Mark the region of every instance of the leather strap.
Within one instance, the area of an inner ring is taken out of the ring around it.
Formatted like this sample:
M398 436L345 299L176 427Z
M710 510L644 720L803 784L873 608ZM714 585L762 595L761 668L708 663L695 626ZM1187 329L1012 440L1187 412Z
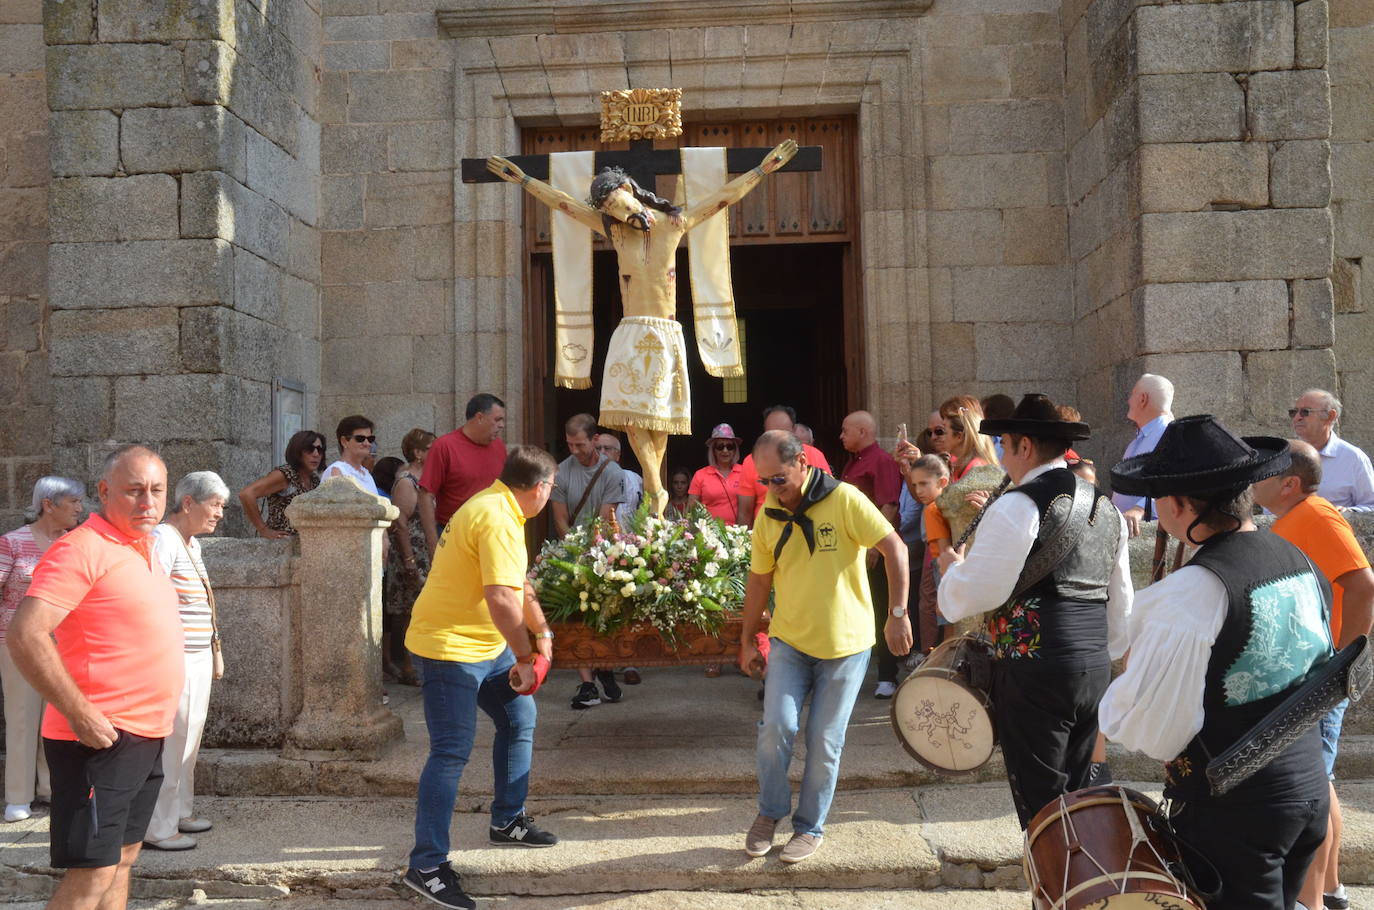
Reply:
M1013 601L1053 572L1077 546L1085 531L1096 493L1095 489L1080 478L1075 478L1076 482L1069 511L1062 527L1051 532L1052 536L1029 558L1020 575L1009 601Z
M611 463L609 458L604 458L592 476L571 514L569 520L569 526L576 526L578 516L580 513L597 481L606 468Z

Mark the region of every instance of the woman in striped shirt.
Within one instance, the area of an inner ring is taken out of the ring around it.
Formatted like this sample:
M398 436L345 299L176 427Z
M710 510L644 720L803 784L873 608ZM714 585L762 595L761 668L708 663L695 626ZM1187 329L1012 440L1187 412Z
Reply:
M231 493L215 472L203 471L185 475L176 486L171 514L154 532L154 553L177 590L185 642L186 682L171 734L164 742L162 761L164 778L152 820L145 836L145 845L164 850L187 850L198 845L192 834L210 830L212 822L193 817L194 771L208 709L213 672L212 640L214 633L213 596L201 556L201 547L195 535L213 533Z
M84 510L85 487L81 482L58 476L44 476L35 484L31 509L26 513L28 523L0 537L0 681L3 685L4 711L6 725L5 820L9 823L31 817L33 800L46 801L50 796L48 773L39 735L43 706L42 698L16 669L5 643L5 632L20 602L27 592L34 568L51 543L77 524Z

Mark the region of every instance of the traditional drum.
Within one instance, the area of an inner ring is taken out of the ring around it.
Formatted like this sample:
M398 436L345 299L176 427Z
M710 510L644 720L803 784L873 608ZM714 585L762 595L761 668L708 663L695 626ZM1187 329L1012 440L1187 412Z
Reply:
M1116 785L1078 790L1063 796L1043 807L1031 821L1025 835L1024 869L1036 910L1078 910L1082 908L1171 908L1175 910L1203 910L1205 903L1180 876L1186 873L1176 845L1156 804L1142 793Z
M987 763L997 742L988 689L993 652L990 644L979 638L960 636L937 646L925 659L919 668L900 685L892 702L891 715L893 728L906 751L919 762L940 773L954 775L973 771Z

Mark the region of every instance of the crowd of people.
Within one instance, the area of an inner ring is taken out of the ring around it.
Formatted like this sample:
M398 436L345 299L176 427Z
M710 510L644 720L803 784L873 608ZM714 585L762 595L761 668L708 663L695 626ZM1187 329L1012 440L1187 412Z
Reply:
M705 513L754 530L738 668L747 673L761 660L754 633L772 613L758 742L759 814L744 836L749 857L770 853L779 823L790 815L793 833L778 857L800 863L820 849L850 716L870 662L876 665L875 697L886 700L958 622L981 621L994 652L991 703L1020 824L1061 794L1110 779L1105 739L1164 760L1174 828L1222 874L1221 906L1346 907L1338 872L1341 816L1332 781L1345 702L1224 796L1209 790L1201 773L1211 758L1245 735L1335 651L1358 641L1374 625L1374 576L1344 513L1374 510L1374 470L1366 454L1337 435L1343 405L1330 391L1306 390L1289 411L1295 439L1238 436L1211 417L1172 418L1172 383L1147 373L1131 389L1124 415L1138 430L1111 475L1112 497L1096 490L1096 466L1072 449L1092 431L1073 407L1038 396L951 397L932 410L919 434L885 451L871 413L847 414L838 437L847 459L836 474L790 406L767 407L752 447L726 422L710 429L701 466L669 470L668 518ZM198 542L221 522L231 492L214 472L192 471L169 488L166 466L154 450L131 444L109 454L96 490L100 508L84 520L85 486L53 475L36 482L26 525L0 537L0 668L6 724L5 821L49 812L53 865L67 869L53 905L121 907L139 849L191 850L214 823L194 813L194 773L214 680L223 673L215 599ZM431 746L417 795L416 840L404 882L442 906L473 907L448 859L448 825L480 708L496 725L491 843L546 848L559 842L525 811L538 690L550 669L553 636L528 580L524 523L549 506L553 536L592 521L628 523L644 499L645 479L621 465L622 439L585 413L566 421L562 462L537 447L504 444L505 403L485 392L470 399L463 425L441 436L417 427L401 439L399 456L380 457L374 421L354 414L338 422L332 462L324 435L305 429L288 440L284 462L237 493L247 519L262 538L290 538L289 503L334 476L393 501L400 515L386 534L383 673L400 684L421 685ZM1132 589L1126 545L1150 521L1189 548L1188 563L1140 592ZM571 707L579 710L624 697L618 681L640 683L635 667L583 669ZM943 497L981 466L1006 482L960 486L957 496L977 513L971 545L956 539ZM800 791L794 796L788 774L796 735L807 743ZM1273 533L1255 533L1259 508L1273 515Z

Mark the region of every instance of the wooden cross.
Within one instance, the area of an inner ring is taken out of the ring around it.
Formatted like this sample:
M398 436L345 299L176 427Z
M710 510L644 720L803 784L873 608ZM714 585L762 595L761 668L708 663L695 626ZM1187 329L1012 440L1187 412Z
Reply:
M629 140L630 149L622 151L599 151L595 153L594 173L606 167L620 167L643 187L653 192L657 175L682 173L679 149L654 149L653 138L670 138L681 134L680 90L632 90L602 93L602 142ZM770 148L726 148L727 173L736 174L750 170L769 152ZM806 146L799 149L795 157L779 170L783 172L813 172L822 170L822 146ZM501 178L487 169L487 158L464 158L461 162L461 178L464 183L498 182ZM545 154L510 156L509 160L530 176L549 181L549 156Z

